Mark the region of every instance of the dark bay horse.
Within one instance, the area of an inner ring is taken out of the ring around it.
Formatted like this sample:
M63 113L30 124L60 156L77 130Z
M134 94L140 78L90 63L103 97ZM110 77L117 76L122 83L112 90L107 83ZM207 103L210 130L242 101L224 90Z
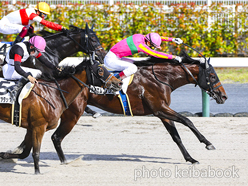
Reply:
M86 70L89 67L94 66L90 60L85 60L75 67L64 67L64 70L57 72L57 76L55 73L56 82L49 81L45 81L41 79L37 79L39 83L35 85L33 89L27 98L23 100L22 105L22 110L21 127L26 128L27 132L25 138L25 149L22 153L18 154L0 152L0 158L6 159L13 158L26 158L30 153L31 149L33 149L32 155L34 162L35 174L40 174L39 163L39 159L41 143L44 133L49 130L56 128L61 115L66 109L66 105L70 105L73 101L87 86L88 80ZM109 73L104 67L98 67L94 73L97 78L101 80L102 84L108 88L115 90L120 90L121 81L116 78ZM12 104L0 104L0 119L5 121L11 123L11 116ZM57 86L65 92L62 97L58 89L53 89Z
M130 101L133 115L140 116L152 114L157 117L160 118L173 140L178 146L182 153L186 161L193 163L197 163L198 161L192 158L187 151L182 142L175 126L174 122L178 122L190 128L191 131L195 134L199 141L205 144L207 149L211 151L215 147L200 133L189 119L181 115L169 107L171 102L171 93L176 89L184 85L191 83L197 85L204 90L208 92L211 97L215 99L218 104L223 104L227 98L225 91L214 69L207 61L203 64L198 61L191 58L185 53L182 53L183 63L177 63L170 60L155 58L150 58L144 61L135 63L138 65L138 70L135 74L132 82L129 86L127 91ZM60 124L52 136L52 140L61 162L65 164L66 160L60 144L64 138L72 129L82 115L87 104L93 105L106 111L118 114L122 114L123 112L121 104L118 97L115 95L98 95L90 93L88 89L84 89L82 92L62 115ZM26 139L25 139L17 149L21 151L25 150Z
M178 146L182 153L186 161L193 163L197 163L198 161L192 158L187 151L182 142L175 126L174 122L178 122L190 128L191 131L195 134L199 141L205 144L207 149L210 150L215 149L213 145L200 133L189 119L181 115L169 107L171 100L171 93L176 89L184 85L191 83L197 85L204 90L208 92L211 97L215 99L218 104L223 104L227 98L225 91L213 67L206 61L204 65L198 61L191 58L185 53L182 53L183 63L177 63L170 60L155 58L150 58L145 61L136 63L138 66L138 70L135 74L132 82L129 86L127 91L130 101L133 115L142 116L152 114L157 117L160 118L173 140ZM118 97L115 95L98 95L90 93L86 88L74 101L66 111L62 114L60 125L52 136L52 139L60 159L63 164L66 160L61 147L61 142L66 135L70 132L83 113L83 109L88 104L95 106L106 111L118 114L122 114L123 112L121 104ZM81 101L83 97L85 101Z

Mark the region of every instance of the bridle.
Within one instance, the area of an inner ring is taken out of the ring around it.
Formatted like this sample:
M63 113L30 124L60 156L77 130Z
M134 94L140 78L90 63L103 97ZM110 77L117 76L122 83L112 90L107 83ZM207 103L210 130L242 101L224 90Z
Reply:
M196 84L194 85L197 86L197 84L200 88L212 97L214 96L214 92L213 91L217 89L222 86L222 85L219 80L217 75L212 66L210 63L210 58L207 60L205 56L203 55L198 51L192 47L184 43L181 43L184 45L190 48L195 51L203 57L205 61L205 68L201 67L201 64L199 67L198 81L196 80L188 68L182 63L180 63L181 67L182 65L183 67L191 77L192 77ZM214 82L211 82L209 78L210 74L210 73L214 73L217 78L216 79ZM216 86L215 85L217 84L220 83L220 85ZM201 75L202 74L204 75Z
M204 62L205 68L201 67L201 64L199 67L198 82L191 72L185 65L184 63L180 63L176 62L185 70L185 72L191 76L195 83L195 86L198 86L197 85L204 91L212 97L216 96L215 95L214 90L215 90L222 86L218 78L218 77L210 63L209 64L210 58L207 60L205 56L200 53L200 52L188 45L184 43L181 44L183 44L186 46L187 46L192 49L198 53L205 59L205 64ZM173 92L174 88L172 86L158 79L154 72L153 65L152 66L152 71L154 76L157 81L170 87L172 90ZM216 76L216 80L212 82L211 81L209 78L210 74L210 73L214 73ZM219 83L220 83L218 86L214 86Z

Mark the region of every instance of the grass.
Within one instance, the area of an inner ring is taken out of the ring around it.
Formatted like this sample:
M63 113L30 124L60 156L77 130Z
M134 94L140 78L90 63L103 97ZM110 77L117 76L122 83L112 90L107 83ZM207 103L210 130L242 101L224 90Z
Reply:
M223 83L248 83L248 68L215 68L215 70L222 84Z

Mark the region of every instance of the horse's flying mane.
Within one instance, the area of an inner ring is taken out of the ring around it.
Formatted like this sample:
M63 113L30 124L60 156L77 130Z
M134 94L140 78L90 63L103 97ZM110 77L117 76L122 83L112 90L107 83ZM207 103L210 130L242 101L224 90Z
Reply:
M81 63L76 66L72 66L66 65L61 67L62 70L61 71L57 70L57 69L51 72L46 72L42 74L40 78L47 81L53 81L54 79L58 80L65 79L69 77L71 76L69 75L75 74L84 70L85 70L86 66L90 65L90 60L88 59L84 59Z

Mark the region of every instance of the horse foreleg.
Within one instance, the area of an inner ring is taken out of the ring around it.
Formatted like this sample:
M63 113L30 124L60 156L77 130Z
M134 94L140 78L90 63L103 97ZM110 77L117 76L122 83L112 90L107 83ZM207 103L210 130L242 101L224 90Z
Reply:
M178 146L183 155L185 160L191 162L193 164L198 163L198 161L192 158L188 152L187 151L183 144L176 128L173 121L172 121L165 119L161 119L161 120L163 123L165 127L171 136L173 140Z
M215 148L203 135L199 132L191 121L187 118L181 115L168 107L164 107L161 111L154 112L154 115L160 118L168 119L174 121L181 123L186 126L190 128L190 129L196 136L200 142L205 144L207 149L210 150L214 150Z
M52 140L57 153L62 164L66 163L66 159L63 151L61 145L61 143L64 138L73 128L83 113L83 111L86 105L86 103L84 107L83 105L79 108L83 109L83 110L79 111L80 109L78 110L79 112L74 111L74 109L68 109L63 113L61 117L61 121L59 126L53 134L51 138ZM73 106L74 103L69 107Z
M32 132L32 136L33 150L32 156L34 161L35 174L40 174L39 163L40 150L41 144L42 139L44 134L46 130L45 127L47 125L43 125L40 127L35 127Z
M9 151L0 153L0 157L4 159L9 159L16 158L23 159L29 156L32 146L32 135L30 131L28 129L24 140L21 144L21 145L17 147L14 151Z

